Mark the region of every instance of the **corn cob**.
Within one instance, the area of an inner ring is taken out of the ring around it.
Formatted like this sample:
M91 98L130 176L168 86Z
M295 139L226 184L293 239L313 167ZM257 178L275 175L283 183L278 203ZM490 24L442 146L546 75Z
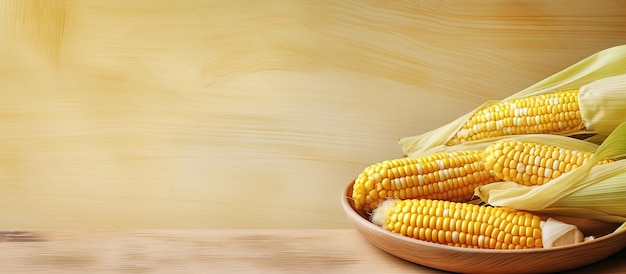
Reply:
M549 134L585 129L578 104L579 90L575 89L542 94L496 103L475 111L457 133L445 145L455 145L465 142L510 135L533 134Z
M405 157L416 157L434 152L449 151L460 145L468 145L465 149L478 149L474 145L484 142L490 142L508 137L532 134L551 134L579 138L599 145L621 123L626 121L626 66L623 65L626 60L626 45L605 50L577 63L570 67L500 101L492 100L439 128L413 136L399 138Z
M369 166L356 178L353 188L353 198L356 209L370 212L381 202L389 198L407 199L426 198L456 201L467 201L472 198L475 187L496 181L485 168L481 160L481 151L462 151L446 153L435 153L427 156L416 158L406 158L389 160Z
M574 226L556 222L557 225L562 225L567 228L559 230L559 235L551 235L552 231L543 231L544 222L538 216L525 212L506 208L481 206L473 204L423 199L413 199L409 200L388 200L373 212L372 222L390 231L409 237L425 241L459 247L490 249L520 249L537 248L552 246L556 243L560 245L579 242L583 240L582 234ZM545 239L548 243L544 244Z
M475 194L482 200L492 205L536 212L540 212L620 223L626 222L626 205L623 194L626 189L624 182L626 174L626 121L615 128L613 132L598 146L588 142L562 136L548 135L522 136L511 139L548 144L556 144L558 147L588 152L593 151L592 156L581 165L565 172L541 185L525 185L510 181L496 182L476 187ZM509 162L509 168L518 166ZM541 163L544 159L539 155ZM512 154L513 148L507 154ZM516 156L522 159L526 156ZM581 160L576 158L577 163Z
M593 154L592 152L586 152L562 148L555 146L535 143L510 140L503 140L494 143L485 149L483 159L486 168L494 172L492 175L499 180L510 181L526 185L541 185L566 173L580 166L589 161ZM610 159L606 159L597 163L604 164L614 161Z

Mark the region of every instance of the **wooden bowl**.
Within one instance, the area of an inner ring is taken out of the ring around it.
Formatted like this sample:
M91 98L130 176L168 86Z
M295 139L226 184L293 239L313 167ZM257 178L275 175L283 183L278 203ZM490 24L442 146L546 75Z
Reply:
M562 271L579 267L601 260L617 252L626 246L626 229L615 232L619 224L606 223L592 220L558 216L550 216L556 219L575 225L587 236L594 235L596 239L586 242L560 247L519 250L494 250L453 247L414 239L388 231L370 222L364 212L356 212L351 196L354 180L345 189L341 197L342 206L350 222L369 242L386 252L403 259L425 266L446 271L469 273L512 273L516 272L533 273Z

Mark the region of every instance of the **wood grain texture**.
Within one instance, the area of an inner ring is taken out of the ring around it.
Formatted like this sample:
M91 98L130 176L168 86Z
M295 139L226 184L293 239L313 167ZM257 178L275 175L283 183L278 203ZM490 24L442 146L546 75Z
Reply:
M385 269L385 273L404 273L416 271L420 273L439 273L439 271L415 265L392 256L370 245L356 231L347 229L333 230L318 229L314 230L234 230L142 230L120 231L55 230L33 231L6 231L0 234L5 235L3 239L15 239L1 241L0 271L8 273L57 270L66 273L170 273L175 272L196 273L230 273L234 272L245 273L262 271L266 273L354 273L365 270Z
M260 271L264 273L359 273L376 271L387 273L447 273L402 260L377 249L352 229L237 229L219 230L24 230L0 231L0 270L4 273L27 273L56 271L66 273L170 273L174 272L197 273L256 273ZM626 269L626 249L602 261L571 271L571 273L623 273Z
M367 165L402 155L395 138L418 134L448 122L485 101L506 97L600 50L626 42L626 6L623 1L370 1L117 1L4 1L0 3L0 201L1 228L348 228L338 200L341 189Z

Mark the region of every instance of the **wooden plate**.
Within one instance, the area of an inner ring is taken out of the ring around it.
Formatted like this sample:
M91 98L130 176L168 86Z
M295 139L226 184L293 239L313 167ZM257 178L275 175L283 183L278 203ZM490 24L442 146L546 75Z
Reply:
M496 250L461 248L442 245L414 239L390 232L370 222L364 212L358 212L354 209L353 202L351 198L354 181L346 187L341 197L342 206L351 224L372 244L388 253L403 259L425 266L446 271L458 272L487 273L506 273L519 272L530 273L562 271L579 267L601 260L617 252L626 246L626 228L616 232L615 230L619 225L584 219L556 216L551 217L576 225L587 236L593 235L597 238L591 241L572 245L549 248L518 250Z

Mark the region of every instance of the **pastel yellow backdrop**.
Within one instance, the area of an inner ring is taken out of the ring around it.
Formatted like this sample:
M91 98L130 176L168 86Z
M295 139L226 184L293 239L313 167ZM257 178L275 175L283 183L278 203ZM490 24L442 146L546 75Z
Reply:
M488 100L506 97L602 49L626 43L626 3L622 1L493 1L483 0L445 1L301 1L297 0L253 1L69 1L13 1L1 2L0 57L0 228L349 228L339 204L340 191L364 168L371 163L402 156L396 138L418 134L448 122Z

